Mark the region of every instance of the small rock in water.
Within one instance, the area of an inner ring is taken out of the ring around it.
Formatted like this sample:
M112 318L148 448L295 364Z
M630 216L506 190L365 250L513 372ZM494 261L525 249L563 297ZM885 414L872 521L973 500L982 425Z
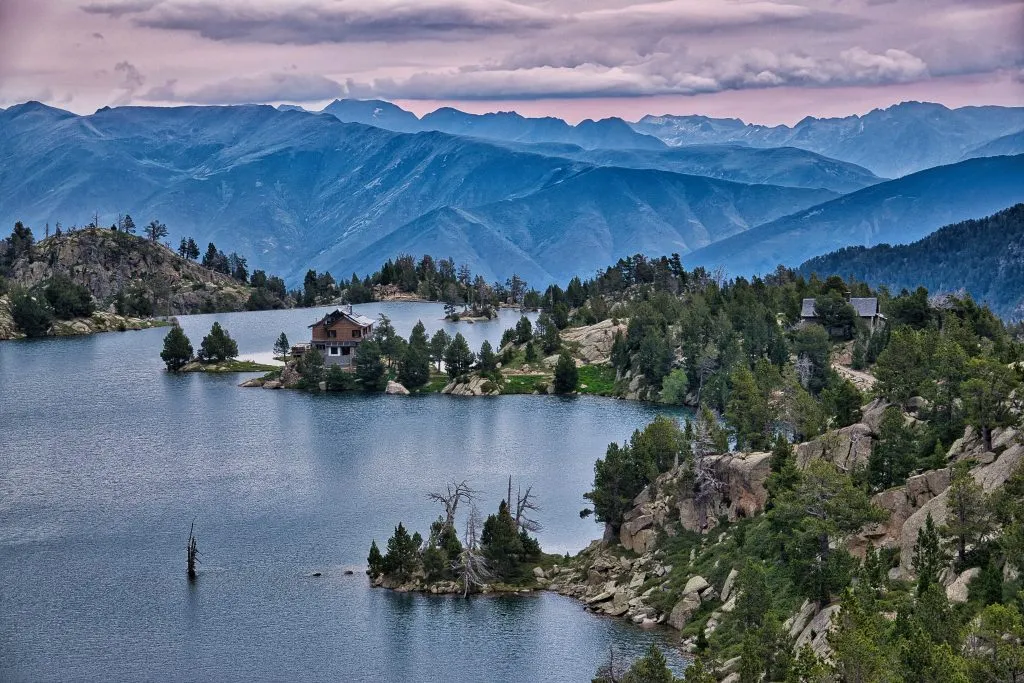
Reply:
M312 577L321 577L323 573L319 572L315 572L310 575Z
M347 575L353 575L355 571L351 570L345 570L344 574Z

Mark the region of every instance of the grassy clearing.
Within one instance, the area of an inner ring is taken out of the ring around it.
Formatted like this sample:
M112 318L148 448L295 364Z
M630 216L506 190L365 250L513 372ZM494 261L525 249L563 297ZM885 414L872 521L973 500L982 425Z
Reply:
M579 393L606 396L614 395L616 375L615 369L607 365L584 365L578 369L579 379Z
M502 394L531 394L535 391L545 392L551 381L551 377L547 375L513 375L504 377L504 383L502 387Z

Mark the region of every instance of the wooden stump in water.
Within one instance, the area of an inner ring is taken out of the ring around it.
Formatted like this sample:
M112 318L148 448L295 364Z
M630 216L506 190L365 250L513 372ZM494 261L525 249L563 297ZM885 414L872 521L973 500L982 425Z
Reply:
M197 540L193 533L194 527L194 522L192 523L186 547L187 555L187 573L190 581L195 581L197 576L196 565L199 562L198 557Z

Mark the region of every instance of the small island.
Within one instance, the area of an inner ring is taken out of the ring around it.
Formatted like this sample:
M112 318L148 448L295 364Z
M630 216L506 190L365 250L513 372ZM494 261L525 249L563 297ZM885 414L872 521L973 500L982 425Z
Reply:
M179 325L174 324L165 338L161 357L170 373L190 373L195 372L212 373L261 372L273 371L276 367L247 360L239 360L237 344L227 331L222 328L218 322L214 322L208 335L203 338L198 354L194 358L192 344Z
M496 512L483 519L476 503L480 494L465 481L449 483L445 491L428 493L428 498L441 504L445 512L431 524L426 541L418 531L410 535L404 524L398 523L383 555L374 540L370 547L367 573L373 585L404 592L460 595L528 592L548 587L548 571L558 572L557 563L568 558L543 553L537 540L532 534L542 527L532 516L540 509L531 488L514 490L510 476L507 496L500 503ZM460 505L470 506L461 540L456 529L456 515Z

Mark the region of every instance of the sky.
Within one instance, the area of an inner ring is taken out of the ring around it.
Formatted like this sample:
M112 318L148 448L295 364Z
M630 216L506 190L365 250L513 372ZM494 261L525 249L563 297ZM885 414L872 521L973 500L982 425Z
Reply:
M528 116L554 115L572 121L618 115L633 121L647 114L701 114L738 117L759 124L794 123L805 116L844 116L909 100L932 101L954 106L989 104L1024 105L1024 0L408 0L0 0L0 107L32 99L84 114L103 106L199 104L294 103L317 109L336 98L388 99L421 115L443 105L475 112L514 110Z

